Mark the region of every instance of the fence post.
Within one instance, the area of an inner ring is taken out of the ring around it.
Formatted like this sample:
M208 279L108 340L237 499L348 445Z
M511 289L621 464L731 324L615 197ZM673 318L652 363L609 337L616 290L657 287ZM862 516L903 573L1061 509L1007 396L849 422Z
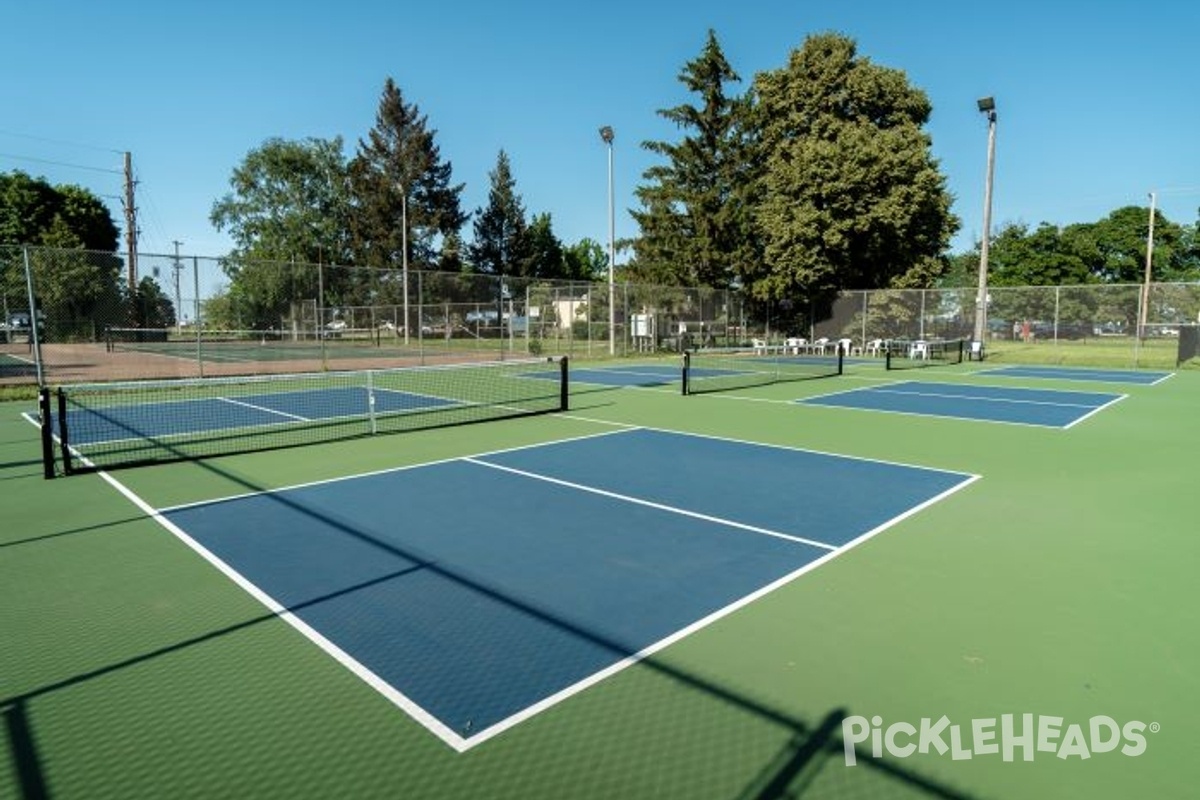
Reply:
M39 310L35 303L35 294L33 286L32 273L29 257L28 246L22 247L30 320L30 335L35 364L37 382L40 387L45 385L43 366L40 343L39 322Z

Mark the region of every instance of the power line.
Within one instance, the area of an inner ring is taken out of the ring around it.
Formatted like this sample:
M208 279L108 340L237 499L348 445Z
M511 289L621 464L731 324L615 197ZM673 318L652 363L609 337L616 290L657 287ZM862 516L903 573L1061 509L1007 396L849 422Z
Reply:
M8 136L46 143L90 149L104 152L121 154L123 151L117 149L95 145L56 139L19 133L5 130L0 130L0 135Z
M91 166L75 164L48 159L5 153L0 153L0 157L39 163L56 166L114 174L118 175L123 174L121 170Z

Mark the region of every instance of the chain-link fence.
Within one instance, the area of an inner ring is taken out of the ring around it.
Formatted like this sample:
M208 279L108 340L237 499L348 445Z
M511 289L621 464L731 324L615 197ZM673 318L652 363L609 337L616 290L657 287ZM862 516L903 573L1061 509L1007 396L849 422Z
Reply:
M780 344L790 338L850 340L865 353L873 340L972 338L977 296L975 288L851 291L841 294L825 319L792 308L789 303L763 304L738 291L600 282L542 280L509 276L144 254L138 257L136 286L130 290L126 260L117 254L37 247L0 247L0 383L32 383L301 372L550 355L598 357L749 344L754 338ZM987 302L987 344L993 348L1083 344L1092 357L1103 350L1125 366L1173 366L1180 327L1200 320L1200 283L1043 287L992 287Z

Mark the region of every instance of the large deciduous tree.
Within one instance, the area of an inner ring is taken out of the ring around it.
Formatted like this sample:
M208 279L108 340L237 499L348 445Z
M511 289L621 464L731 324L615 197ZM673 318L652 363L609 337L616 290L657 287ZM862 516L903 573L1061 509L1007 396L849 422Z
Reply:
M37 302L53 338L90 335L94 326L123 322L120 306L130 289L122 284L122 261L116 254L120 235L105 204L88 190L74 185L52 186L42 178L35 179L21 171L0 175L0 245L39 245L47 249L35 251L30 259ZM23 264L16 248L7 250L13 257L0 261L0 289L10 310L27 306Z
M300 142L273 138L248 153L243 162L234 169L230 182L232 191L214 203L209 219L218 230L227 230L236 245L222 265L231 280L230 294L239 300L234 312L241 325L268 328L280 325L285 317L295 318L302 304L316 301L324 288L327 303L337 303L348 289L348 271L330 271L322 287L322 277L312 264L345 263L350 257L347 233L350 207L342 139L338 137L331 140L312 138Z
M763 169L756 215L764 246L764 262L745 272L743 279L756 297L770 301L813 302L822 307L841 289L887 287L914 270L928 272L931 259L944 252L959 223L949 210L952 200L931 150L930 136L923 130L932 109L925 93L911 86L902 72L877 65L857 54L855 42L841 34L814 35L790 56L787 66L755 77L755 107Z

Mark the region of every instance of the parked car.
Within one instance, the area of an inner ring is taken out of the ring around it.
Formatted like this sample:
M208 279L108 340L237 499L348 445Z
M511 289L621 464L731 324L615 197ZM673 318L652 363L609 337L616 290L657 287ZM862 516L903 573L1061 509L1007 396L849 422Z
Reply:
M465 320L467 324L478 325L495 325L499 320L499 314L494 310L477 310L468 312L465 316Z
M32 335L32 316L26 311L15 311L9 313L6 319L0 321L0 342L21 341L29 341ZM44 336L44 319L39 313L38 326L39 339Z

